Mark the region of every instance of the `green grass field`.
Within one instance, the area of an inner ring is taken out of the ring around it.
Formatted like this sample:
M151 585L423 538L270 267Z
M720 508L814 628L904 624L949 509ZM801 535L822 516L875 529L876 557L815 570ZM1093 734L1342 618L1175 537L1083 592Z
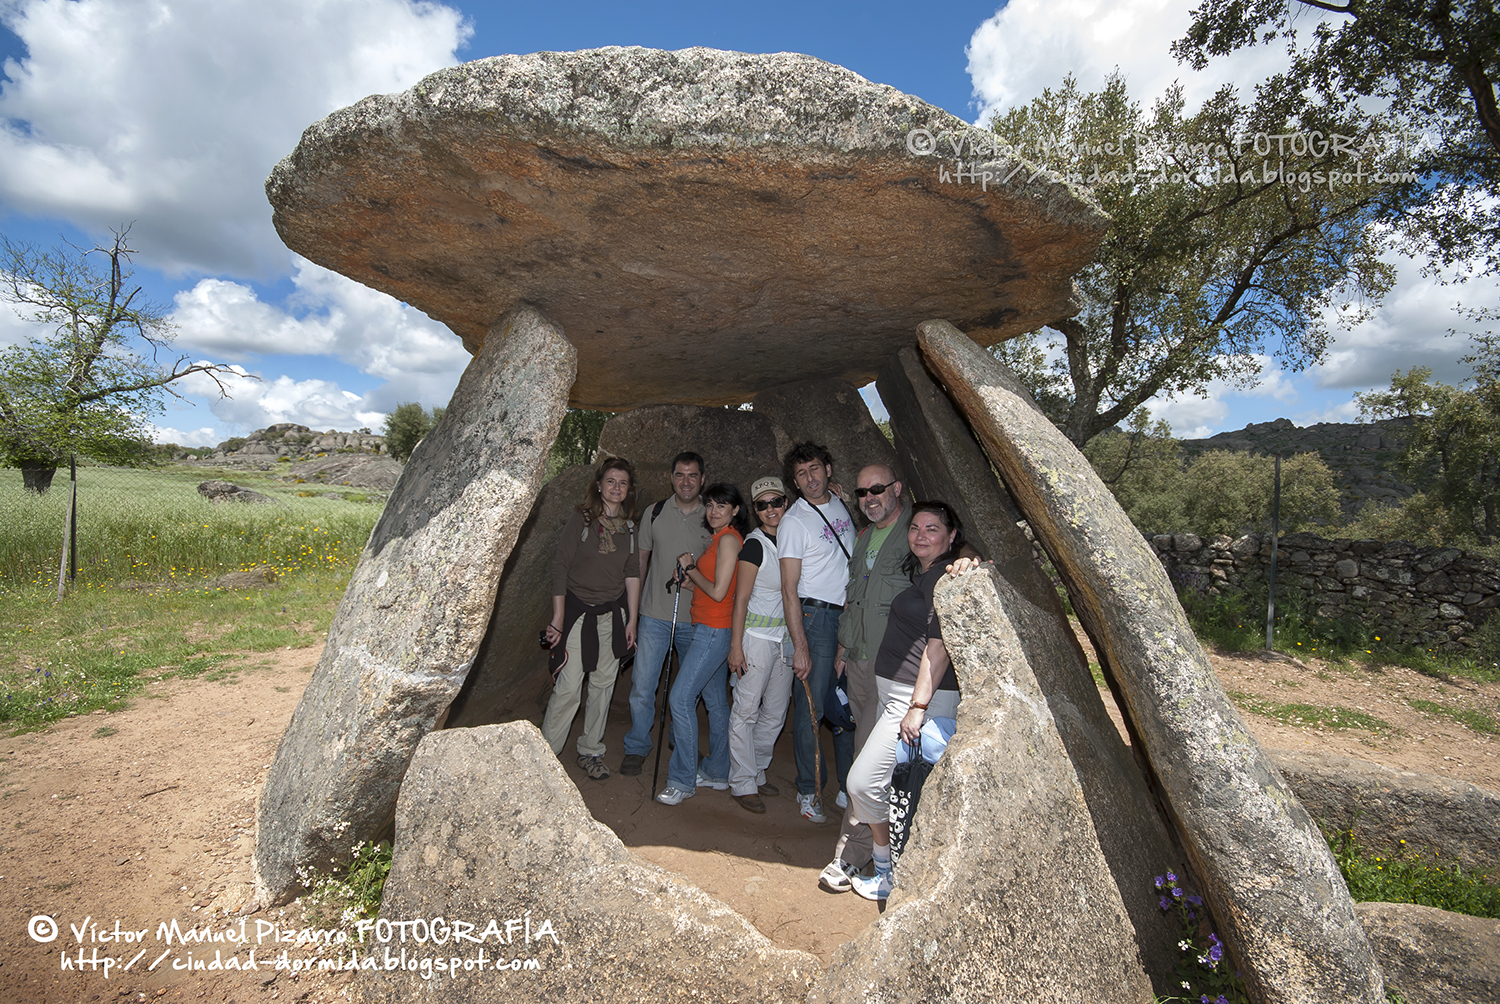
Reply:
M256 474L235 473L224 478L276 499L276 504L211 503L196 492L197 483L217 476L212 470L175 466L152 470L88 467L79 469L78 536L78 589L103 588L126 581L191 583L236 570L265 566L281 576L315 568L334 568L355 562L380 511L378 496L374 504L306 496L305 487ZM65 472L60 472L52 490L42 497L22 490L19 471L0 469L0 512L7 514L0 528L0 595L57 585L68 490Z
M381 510L378 504L305 496L305 487L238 471L223 478L275 498L277 504L210 503L196 492L197 483L216 476L212 470L176 466L150 470L82 467L79 472L78 575L61 604L55 602L68 484L60 477L45 497L23 492L19 472L0 468L0 601L6 616L0 619L0 726L12 731L34 728L70 715L119 706L146 683L170 677L227 675L252 664L252 653L321 642L357 559ZM275 588L226 590L213 583L223 573L252 569L271 570Z

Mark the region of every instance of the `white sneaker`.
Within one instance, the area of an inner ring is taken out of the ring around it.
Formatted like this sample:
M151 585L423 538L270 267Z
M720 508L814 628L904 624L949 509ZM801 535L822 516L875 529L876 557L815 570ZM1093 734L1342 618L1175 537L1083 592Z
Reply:
M849 803L846 791L840 790L837 795L835 801L836 807L842 810L847 808Z
M701 787L707 787L721 791L729 789L730 785L727 780L716 780L708 778L700 770L697 774L696 779L696 784Z
M684 799L693 797L693 792L685 792L673 786L668 786L656 796L656 800L661 803L666 805L673 806L680 804Z
M814 823L826 823L826 817L822 811L819 797L815 794L798 794L798 801L801 814L804 818Z
M858 874L857 870L840 859L836 858L820 872L819 881L820 886L830 892L839 893L850 891L852 878Z
M893 889L893 871L889 868L882 871L877 867L875 874L869 877L858 875L851 876L852 891L863 898L873 901L883 901L887 899Z

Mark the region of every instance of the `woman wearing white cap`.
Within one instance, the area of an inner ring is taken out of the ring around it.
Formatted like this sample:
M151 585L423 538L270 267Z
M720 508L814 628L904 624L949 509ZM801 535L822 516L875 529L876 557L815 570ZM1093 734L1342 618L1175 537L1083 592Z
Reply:
M782 480L768 476L753 483L751 497L759 526L747 536L739 555L728 665L738 678L729 723L730 792L744 809L761 814L767 810L759 795L775 796L779 790L765 782L765 769L769 766L774 744L783 726L791 694L792 666L783 653L785 631L776 532L789 503Z

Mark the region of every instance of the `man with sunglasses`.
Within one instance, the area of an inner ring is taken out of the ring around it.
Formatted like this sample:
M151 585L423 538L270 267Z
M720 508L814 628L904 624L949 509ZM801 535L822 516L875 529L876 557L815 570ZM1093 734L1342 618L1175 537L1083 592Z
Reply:
M850 712L855 722L854 757L864 745L878 716L874 660L884 635L892 600L911 584L902 566L909 552L908 531L911 510L902 496L903 485L891 468L881 463L864 467L856 477L856 502L870 522L858 535L848 563L849 580L844 610L839 621L836 673L841 669L846 673ZM820 872L820 885L831 892L847 892L851 887L851 878L872 858L873 844L870 827L851 823L847 800L834 860Z

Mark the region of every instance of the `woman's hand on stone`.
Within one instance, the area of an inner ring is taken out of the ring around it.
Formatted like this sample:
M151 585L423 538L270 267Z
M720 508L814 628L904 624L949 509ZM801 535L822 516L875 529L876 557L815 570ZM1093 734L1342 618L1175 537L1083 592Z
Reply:
M979 559L970 557L961 557L945 568L948 574L960 575L972 570L978 568L981 563Z

